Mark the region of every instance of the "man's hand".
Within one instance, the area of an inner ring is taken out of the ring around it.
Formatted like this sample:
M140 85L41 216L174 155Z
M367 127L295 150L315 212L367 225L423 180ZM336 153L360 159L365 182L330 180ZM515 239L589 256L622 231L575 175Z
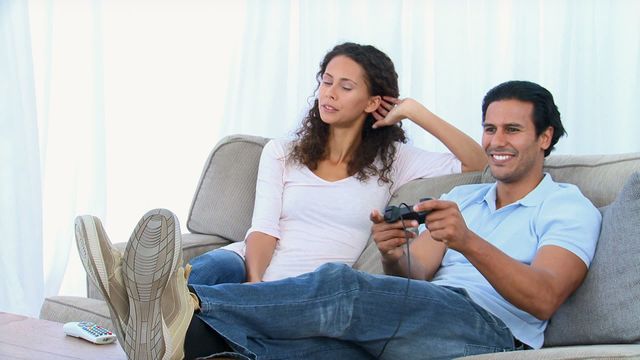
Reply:
M403 223L399 221L390 224L385 222L381 213L377 210L373 210L370 215L370 219L374 224L372 228L373 238L383 258L383 262L391 264L397 262L404 254L403 246L407 241L407 239L412 239L416 237L415 233L411 231L406 231L403 229ZM405 220L404 224L405 228L418 227L418 222L414 220Z
M462 252L473 234L468 228L460 211L456 203L454 202L442 200L429 200L416 204L413 209L415 211L431 211L426 217L426 225L429 230L433 240L438 241L455 250Z

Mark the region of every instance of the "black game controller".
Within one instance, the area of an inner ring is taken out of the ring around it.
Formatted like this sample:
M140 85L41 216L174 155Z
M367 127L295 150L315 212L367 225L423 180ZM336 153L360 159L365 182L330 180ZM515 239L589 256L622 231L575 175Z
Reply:
M417 220L419 224L425 224L425 218L430 211L425 211L417 212L413 211L413 205L406 206L402 205L403 206L388 206L385 208L384 217L385 222L390 223L396 222L401 219L404 220ZM428 197L426 198L421 198L420 201L421 202L433 199Z

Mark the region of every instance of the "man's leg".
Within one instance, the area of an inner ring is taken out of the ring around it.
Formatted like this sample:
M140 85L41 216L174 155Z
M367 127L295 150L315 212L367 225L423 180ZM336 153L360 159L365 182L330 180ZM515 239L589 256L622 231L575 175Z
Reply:
M195 304L189 293L182 263L181 237L178 220L173 213L163 208L147 212L138 223L128 243L123 256L123 278L129 301L128 319L124 331L125 342L122 346L130 359L182 359L184 355L183 348L185 335L193 314Z
M396 327L397 321L403 319L402 326L381 358L448 358L469 354L466 350L480 347L486 352L501 349L513 349L513 340L510 333L503 324L459 293L424 282L413 281L406 301L404 294L406 279L368 275L355 271L344 265L326 265L316 272L280 281L253 285L227 284L194 287L200 296L204 310L200 315L207 323L232 342L232 346L246 354L276 359L325 358L318 349L326 348L336 358L345 353L350 358L362 358L360 348L376 357ZM182 346L194 309L180 263L180 233L176 217L165 209L146 213L139 223L124 254L124 280L129 299L129 310L123 345L129 356L135 358L182 358ZM86 265L102 259L91 256Z
M502 322L475 304L461 291L435 285L422 281L411 281L408 296L404 296L408 280L396 277L371 275L356 271L345 265L327 264L312 273L278 281L250 285L222 284L215 286L192 286L201 300L200 317L225 337L236 350L250 356L256 353L259 357L286 359L301 358L301 352L292 353L291 346L312 339L329 338L357 345L372 356L377 357L401 320L401 325L396 335L389 343L382 358L451 358L474 353L513 350L513 336ZM320 358L310 353L305 355L306 359Z
M80 257L89 277L98 289L107 303L116 335L120 344L124 344L124 326L128 320L128 311L129 305L128 298L122 277L122 266L123 260L121 252L114 248L99 218L89 215L75 217L75 236Z
M230 250L216 249L196 257L190 260L192 268L188 281L190 285L198 284L199 285L214 285L222 283L241 283L246 281L246 269L244 260L236 253Z
M220 353L228 352L232 352L232 350L221 336L213 329L209 325L193 314L185 337L184 348L184 355L185 359L194 359Z

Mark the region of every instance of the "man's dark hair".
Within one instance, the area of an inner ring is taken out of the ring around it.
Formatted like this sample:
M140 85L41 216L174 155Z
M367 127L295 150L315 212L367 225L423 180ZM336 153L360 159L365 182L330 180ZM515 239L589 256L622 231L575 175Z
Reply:
M553 128L553 134L549 148L545 150L545 157L549 155L560 138L566 134L560 118L560 113L554 101L551 93L543 87L535 83L527 81L509 81L498 85L490 90L484 97L482 105L482 120L484 124L487 109L490 104L496 101L505 100L516 100L533 103L533 119L536 131L536 135L539 136L549 127Z

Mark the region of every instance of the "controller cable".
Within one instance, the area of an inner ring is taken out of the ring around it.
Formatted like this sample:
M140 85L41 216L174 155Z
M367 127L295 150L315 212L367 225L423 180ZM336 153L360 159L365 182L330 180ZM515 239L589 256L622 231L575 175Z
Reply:
M400 213L400 220L402 223L403 228L406 242L405 241L406 250L408 274L407 275L407 281L405 289L404 299L401 308L405 308L408 297L409 290L411 279L411 261L409 241L410 240L407 234L407 229L404 223L403 217ZM401 316L395 329L392 335L385 342L380 352L375 358L380 360L389 343L397 334L407 314L405 311ZM410 211L413 210L404 202L399 205L399 208L403 206Z

